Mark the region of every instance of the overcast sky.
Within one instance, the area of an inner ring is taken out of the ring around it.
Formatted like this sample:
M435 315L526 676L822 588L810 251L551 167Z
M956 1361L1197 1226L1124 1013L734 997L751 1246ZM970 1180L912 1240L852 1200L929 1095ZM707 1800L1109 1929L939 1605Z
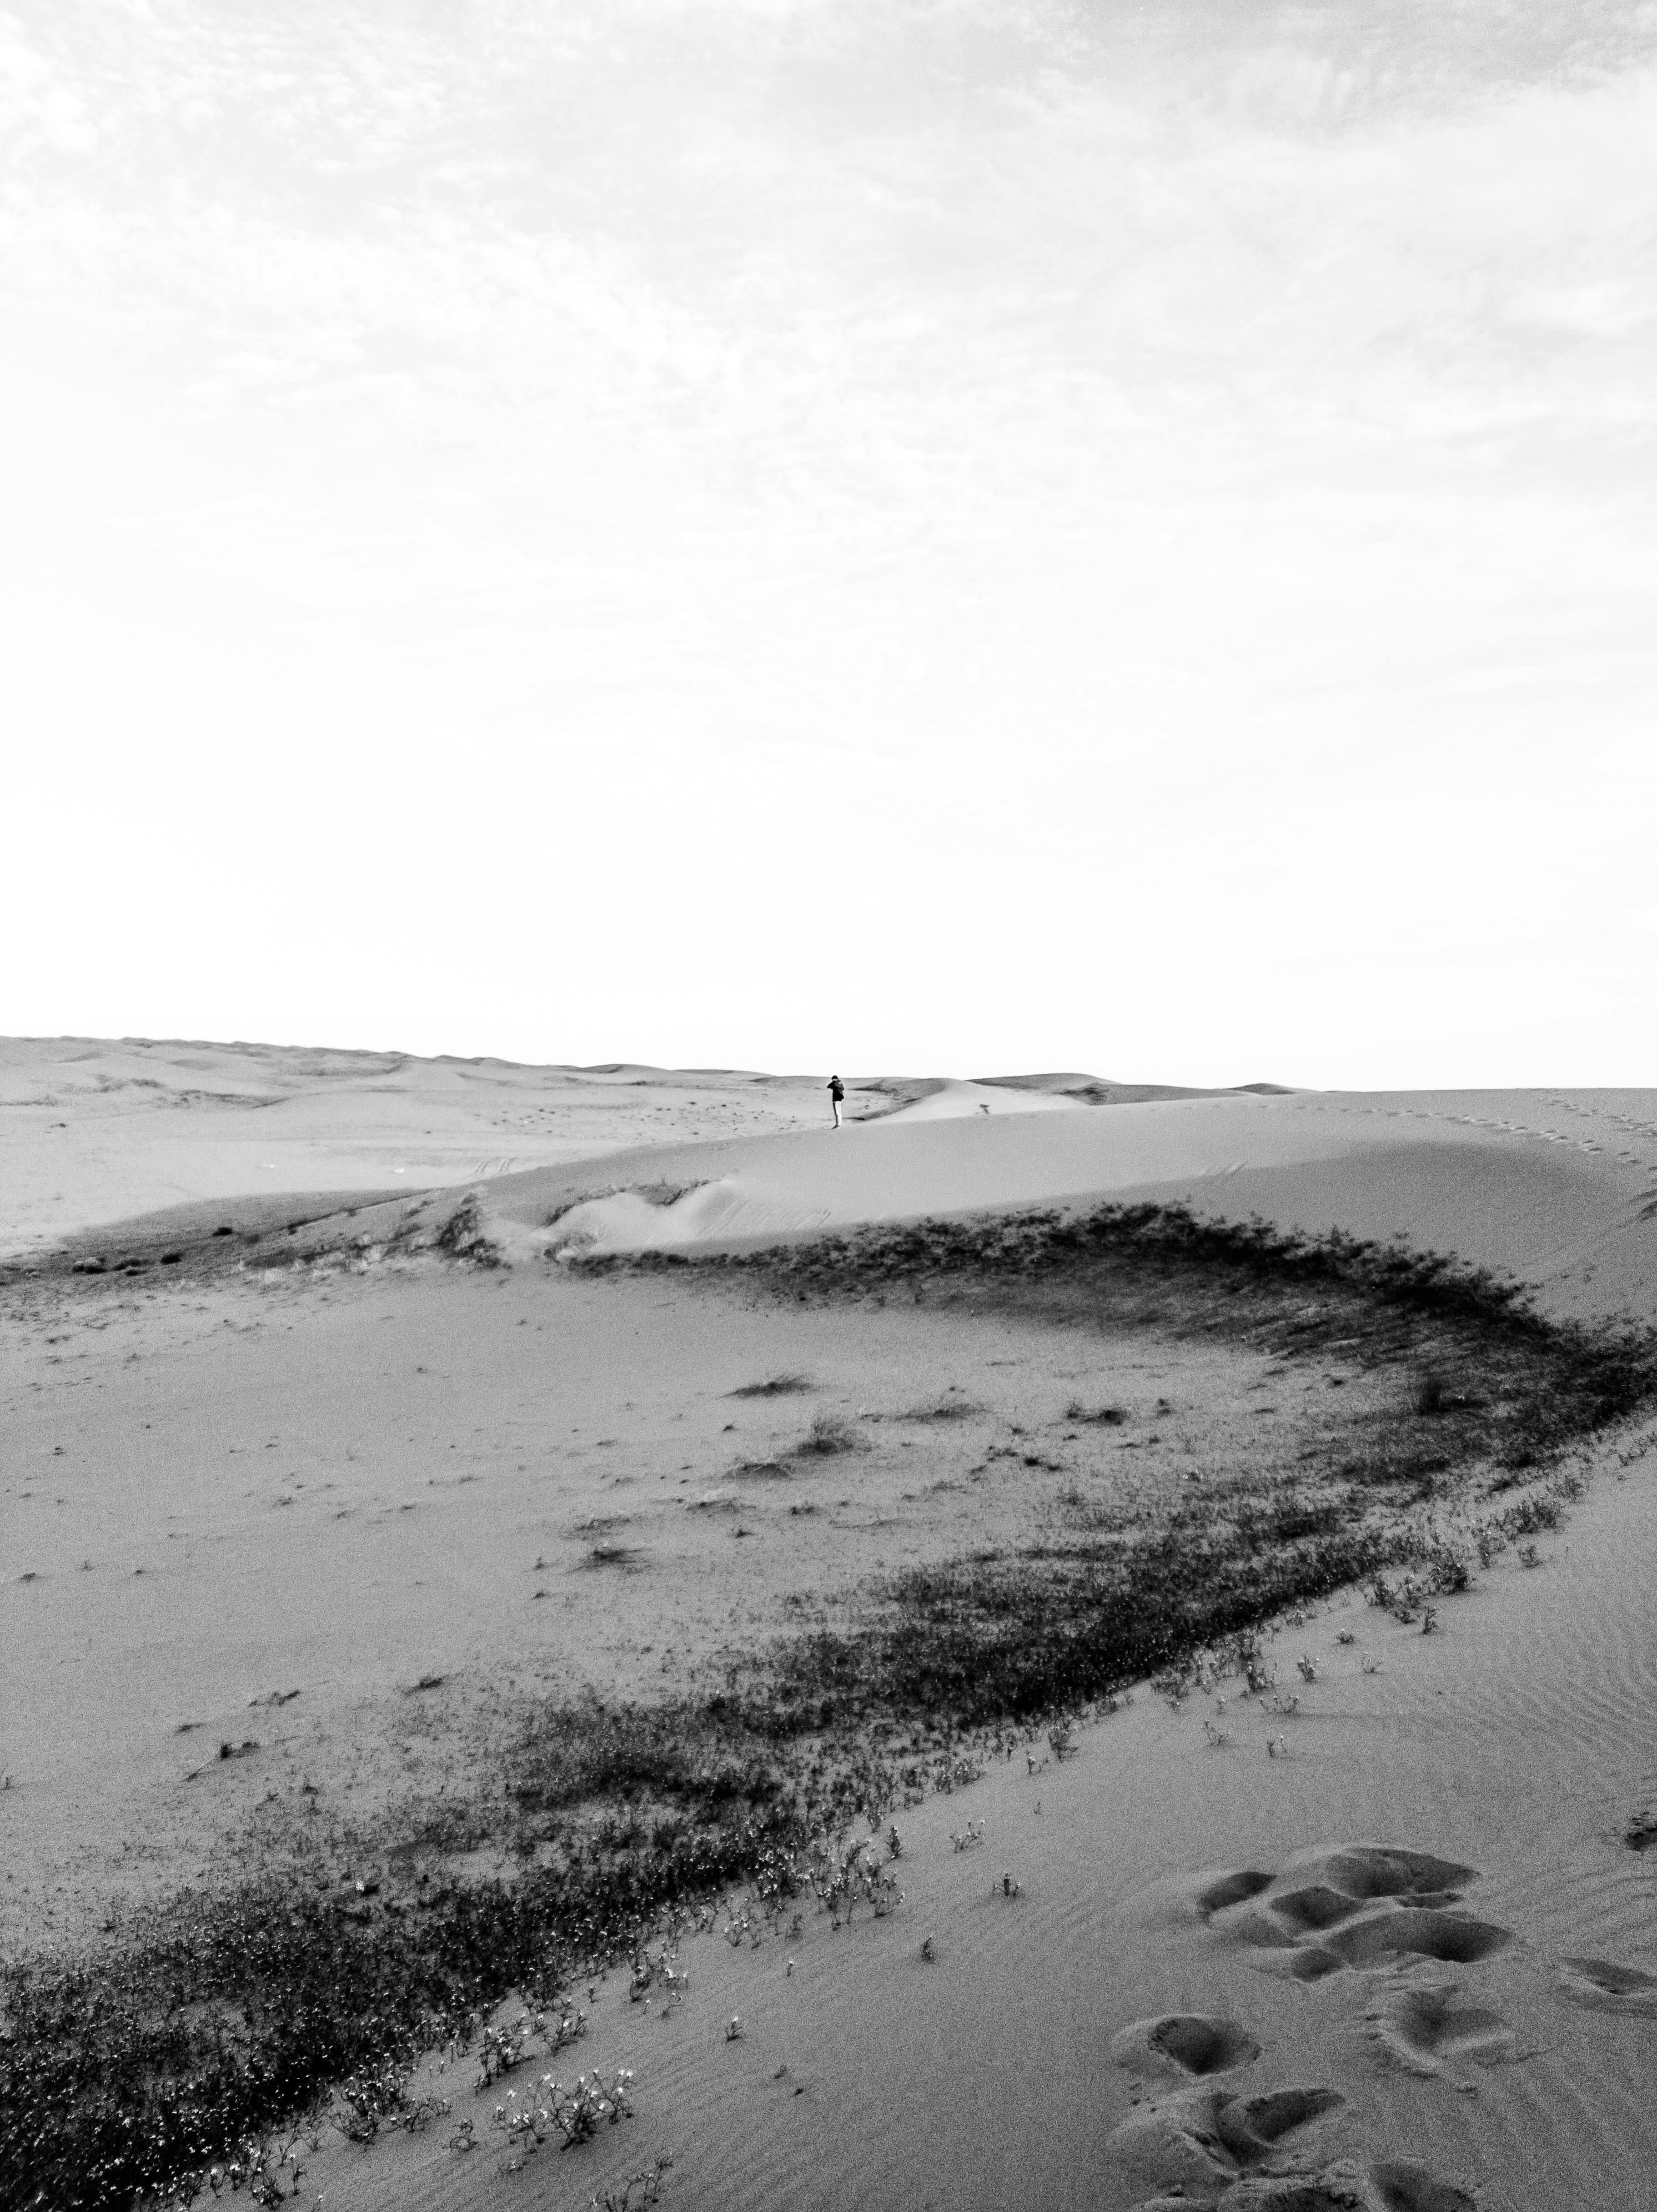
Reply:
M264 1038L521 1057L967 1073L1074 1066L1126 1079L1325 1085L1657 1080L1657 9L1610 0L1306 5L855 0L0 0L0 592L8 914L0 1030Z

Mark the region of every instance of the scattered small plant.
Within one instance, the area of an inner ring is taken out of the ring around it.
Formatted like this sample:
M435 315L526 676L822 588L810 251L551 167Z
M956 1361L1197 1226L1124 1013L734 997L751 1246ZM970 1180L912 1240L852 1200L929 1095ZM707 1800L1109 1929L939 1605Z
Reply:
M1526 1541L1518 1547L1518 1557L1521 1566L1527 1569L1534 1569L1540 1565L1539 1549L1534 1541Z
M480 2035L478 2088L486 2087L496 2078L515 2069L529 2054L532 2043L538 2038L545 2039L544 2055L551 2056L587 2033L587 2014L564 2005L548 2011L522 2014L514 2024L484 2027Z
M733 2014L727 2023L724 2031L724 2039L729 2042L740 2039L741 2033L740 2015Z
M1021 1886L1012 1875L1009 1870L1004 1870L1000 1884L1001 1895L1008 1899L1014 1899L1021 1893Z
M1297 1669L1305 1683L1311 1684L1317 1680L1317 1664L1308 1655L1301 1655L1296 1661Z
M822 1907L829 1911L832 1927L838 1930L843 1921L850 1924L858 1904L868 1904L876 1919L886 1917L903 1901L902 1893L886 1865L880 1860L874 1840L859 1840L849 1845L820 1838L812 1844L807 1855L807 1879Z
M934 1793L948 1796L956 1789L966 1787L982 1777L984 1767L966 1753L950 1747L928 1769L927 1780Z
M809 1432L795 1449L799 1453L825 1456L866 1450L866 1441L850 1421L839 1413L825 1409L815 1414Z
M1429 1371L1418 1379L1414 1394L1414 1406L1417 1413L1425 1416L1437 1415L1458 1403L1441 1374Z
M278 2148L267 2141L251 2140L237 2148L234 2154L185 2183L176 2191L169 2210L192 2203L204 2190L216 2200L227 2191L234 2196L246 2190L252 2203L265 2212L296 2201L302 2188L305 2163L297 2134Z
M1469 1588L1471 1578L1470 1564L1464 1553L1453 1546L1435 1540L1426 1547L1422 1555L1425 1588L1437 1594L1461 1594Z
M411 2100L406 2092L411 2070L405 2065L388 2061L356 2069L339 2086L337 2107L329 2114L333 2127L348 2140L364 2146L375 2141L384 2126L417 2133L433 2118L448 2112L448 2100Z
M1204 1735L1210 1747L1222 1747L1230 1741L1230 1731L1216 1726L1214 1722L1205 1719L1203 1723Z
M758 1948L764 1940L763 1931L755 1923L747 1905L744 1904L728 1909L722 1933L727 1942L734 1948L739 1948L746 1942L752 1948Z
M491 2123L505 2131L509 2144L508 2171L516 2171L532 2154L556 2136L565 2149L592 2139L602 2126L613 2126L631 2114L631 2087L634 2076L629 2069L618 2069L607 2077L595 2069L591 2075L580 2075L568 2089L547 2074L521 2103L515 2091L509 2091L506 2103L496 2106Z
M655 1989L660 1988L667 2001L663 2008L664 2017L673 2001L681 2000L688 1986L688 1973L676 1966L676 1956L663 1942L654 1960L643 1946L636 1950L631 1960L628 1994L630 2002L640 2002ZM577 2032L584 2032L586 2017L582 2013Z
M1343 1630L1337 1632L1336 1641L1339 1645L1347 1646L1354 1644L1356 1639L1355 1632L1349 1630Z
M952 1832L950 1839L953 1849L957 1853L964 1852L982 1844L984 1838L984 1821L981 1819L977 1821L969 1820L961 1832Z
M612 2185L594 2194L591 2202L592 2212L642 2212L642 2209L655 2205L660 2200L662 2183L673 2163L671 2156L662 2155L655 2160L650 2166L626 2178L619 2185Z

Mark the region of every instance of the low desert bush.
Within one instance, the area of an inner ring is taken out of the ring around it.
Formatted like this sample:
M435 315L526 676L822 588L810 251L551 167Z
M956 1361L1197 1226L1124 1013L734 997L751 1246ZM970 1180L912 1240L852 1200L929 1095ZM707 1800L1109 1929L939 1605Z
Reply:
M814 1417L809 1432L795 1449L800 1453L824 1456L865 1450L868 1443L854 1424L841 1413L825 1409Z
M1448 1388L1442 1376L1434 1372L1429 1372L1420 1378L1414 1394L1415 1412L1424 1416L1432 1416L1443 1412L1453 1401Z
M659 2203L664 2181L674 2161L666 2154L655 2160L649 2166L592 2195L590 2212L642 2212Z

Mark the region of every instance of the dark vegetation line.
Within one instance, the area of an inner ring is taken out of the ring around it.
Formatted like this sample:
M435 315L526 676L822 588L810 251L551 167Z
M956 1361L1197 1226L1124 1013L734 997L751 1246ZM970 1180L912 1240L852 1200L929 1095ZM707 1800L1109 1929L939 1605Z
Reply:
M1406 1562L1435 1589L1465 1584L1468 1554L1424 1527L1423 1509L1510 1487L1657 1395L1657 1345L1643 1332L1548 1320L1518 1286L1445 1258L1393 1247L1198 1220L1184 1208L1142 1206L904 1226L750 1254L586 1261L590 1273L677 1271L761 1298L918 1300L1022 1314L1053 1325L1247 1340L1289 1359L1321 1354L1400 1374L1393 1409L1346 1433L1316 1464L1211 1484L1160 1515L1099 1513L1072 1537L914 1568L862 1589L850 1628L801 1632L731 1667L717 1692L655 1707L583 1701L535 1710L499 1753L500 1788L469 1802L426 1808L404 1834L350 1841L410 1870L378 1898L357 1901L283 1871L141 1915L94 1950L9 1966L0 2016L0 2212L128 2212L136 2200L187 2197L206 2165L344 2084L359 2112L397 2118L409 2067L515 1989L533 2001L633 1949L663 1917L743 1879L774 1899L794 1891L812 1837L972 1773L985 1748L1250 1632L1272 1615ZM457 1883L442 1872L452 1854L484 1842L518 1850L519 1878ZM1546 1524L1547 1499L1497 1510L1506 1533ZM443 1249L468 1256L471 1221Z
M586 1273L689 1272L812 1302L905 1297L918 1304L995 1309L1112 1330L1150 1328L1185 1339L1220 1334L1289 1355L1340 1347L1367 1364L1435 1357L1538 1363L1522 1398L1506 1463L1514 1467L1635 1412L1657 1390L1657 1355L1651 1332L1629 1325L1546 1317L1522 1284L1450 1256L1332 1232L1312 1237L1254 1218L1243 1222L1198 1218L1186 1206L1142 1204L901 1224L753 1251L609 1255L576 1261Z

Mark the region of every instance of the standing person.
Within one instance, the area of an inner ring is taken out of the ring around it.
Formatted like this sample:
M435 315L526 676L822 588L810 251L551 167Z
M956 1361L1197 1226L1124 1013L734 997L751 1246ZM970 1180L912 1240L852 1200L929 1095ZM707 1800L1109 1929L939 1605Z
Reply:
M844 1095L844 1086L839 1076L832 1073L826 1087L831 1097L834 1127L838 1130L842 1126L842 1106Z

